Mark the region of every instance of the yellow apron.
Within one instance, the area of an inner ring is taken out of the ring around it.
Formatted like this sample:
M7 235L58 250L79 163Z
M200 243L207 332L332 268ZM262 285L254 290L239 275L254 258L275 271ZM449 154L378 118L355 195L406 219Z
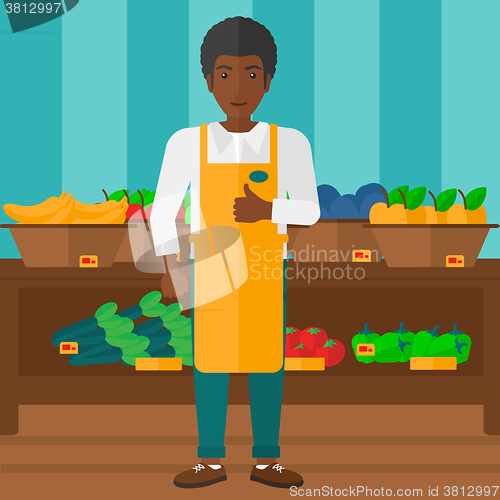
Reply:
M194 249L194 364L199 371L213 373L270 373L279 371L283 364L283 243L288 240L288 235L277 233L277 225L267 219L253 223L237 223L234 219L234 200L238 197L244 197L244 185L248 184L253 192L268 202L278 197L277 142L277 125L270 125L270 164L216 164L207 162L207 124L200 126L200 185L201 233L205 233L210 244L202 245L202 235L193 235ZM217 289L220 293L216 293L216 299L206 303L206 298ZM218 275L215 269L214 262L219 262ZM261 172L251 176L257 183L250 179L250 174L256 171ZM208 262L212 263L208 271Z

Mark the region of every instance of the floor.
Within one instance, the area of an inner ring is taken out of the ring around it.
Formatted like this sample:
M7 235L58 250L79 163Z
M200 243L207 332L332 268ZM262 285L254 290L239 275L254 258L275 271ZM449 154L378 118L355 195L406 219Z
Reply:
M271 488L248 481L252 463L249 407L243 406L229 407L227 427L227 460L228 481L201 490L180 490L171 483L176 473L196 463L196 414L193 406L20 406L20 433L15 436L0 436L0 500L63 499L133 499L234 498L259 500L299 496L299 492ZM373 488L372 498L379 488L391 489L393 495L406 496L429 498L429 488L440 487L435 497L446 498L445 486L465 487L465 495L459 490L459 496L471 496L469 487L491 487L490 497L500 483L500 438L482 434L483 407L477 406L284 406L283 410L281 440L282 450L281 463L303 474L305 481L301 496L341 496L340 488ZM361 490L356 497L367 498ZM408 490L422 489L421 493Z

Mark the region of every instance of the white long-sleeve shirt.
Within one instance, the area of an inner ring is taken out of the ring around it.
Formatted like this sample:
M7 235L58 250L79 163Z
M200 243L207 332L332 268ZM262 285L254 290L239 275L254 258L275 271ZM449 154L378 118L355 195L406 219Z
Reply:
M200 232L200 211L199 198L200 176L200 126L180 130L171 137L166 148L150 220L156 256L179 253L175 219L189 185L191 184L191 233ZM295 129L278 127L278 189L277 198L272 201L272 222L277 224L277 232L284 235L287 231L286 224L312 225L319 219L320 211L310 144L305 136ZM268 123L260 122L250 131L245 133L229 133L218 121L208 125L208 163L270 163L270 128ZM286 243L283 250L285 258L287 258Z

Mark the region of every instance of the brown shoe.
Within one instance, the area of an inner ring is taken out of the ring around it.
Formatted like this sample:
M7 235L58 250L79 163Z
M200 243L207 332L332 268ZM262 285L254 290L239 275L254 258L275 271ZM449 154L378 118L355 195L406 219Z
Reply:
M196 488L208 486L228 479L223 465L220 469L213 469L208 465L204 463L199 463L193 468L178 474L174 479L174 485L175 485L181 488Z
M252 480L269 486L281 488L289 488L293 486L297 487L302 486L304 482L302 477L297 473L287 469L277 463L268 465L265 469L259 469L254 465L250 478Z

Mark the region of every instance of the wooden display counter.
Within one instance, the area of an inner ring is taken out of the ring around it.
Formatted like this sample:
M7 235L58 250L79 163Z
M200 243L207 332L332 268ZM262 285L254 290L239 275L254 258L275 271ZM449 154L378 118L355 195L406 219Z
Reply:
M496 319L500 287L500 260L479 260L474 268L436 269L390 269L384 262L365 264L302 264L290 262L288 272L288 325L303 329L313 325L324 328L330 337L344 342L347 355L340 365L312 373L286 372L283 404L472 404L485 406L485 434L500 435L500 407L497 389L500 379L500 333ZM51 343L52 334L57 330L92 315L105 302L114 301L123 309L136 304L145 293L160 289L160 275L139 273L132 264L116 263L111 268L89 269L42 269L26 268L21 260L0 260L1 347L0 380L0 434L18 433L18 404L195 404L192 369L184 367L182 372L136 372L134 367L118 364L72 367ZM351 346L351 339L368 322L371 329L380 334L397 329L401 321L415 332L441 325L440 333L451 332L454 322L473 339L469 360L452 372L411 372L408 364L363 364L356 361ZM230 404L248 404L248 391L245 375L231 376ZM256 314L259 309L258 298L255 304Z

